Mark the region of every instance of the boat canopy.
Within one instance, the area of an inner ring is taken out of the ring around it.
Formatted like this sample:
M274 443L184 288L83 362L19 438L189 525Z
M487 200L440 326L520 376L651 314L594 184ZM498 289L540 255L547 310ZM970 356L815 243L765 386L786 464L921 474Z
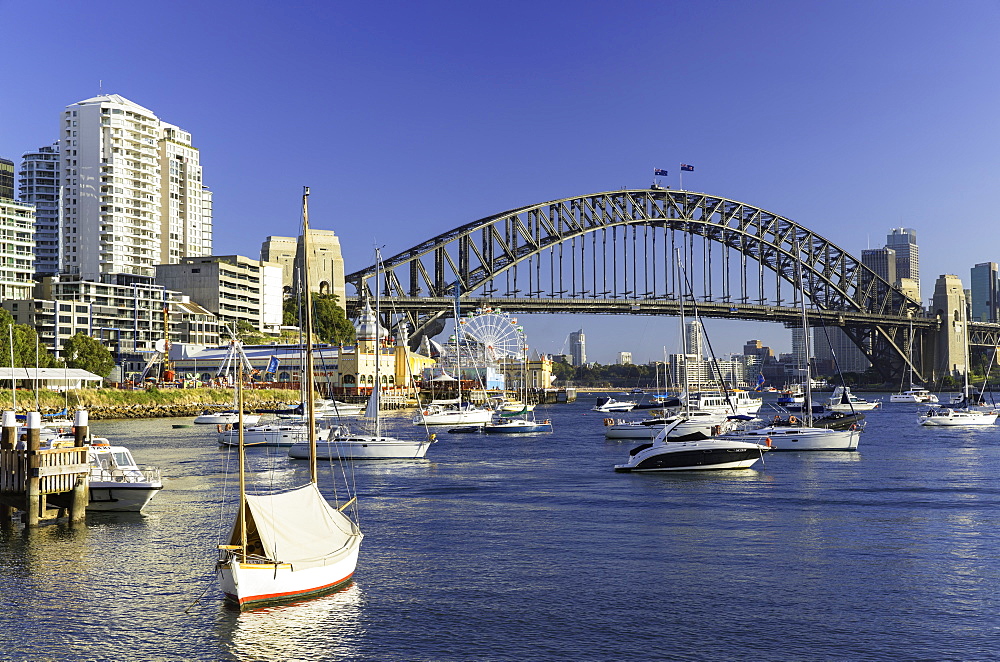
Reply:
M277 562L292 564L295 570L323 566L336 561L339 553L360 533L354 523L325 500L316 484L312 483L300 488L272 495L245 495L254 523L267 556ZM234 540L240 536L234 529Z

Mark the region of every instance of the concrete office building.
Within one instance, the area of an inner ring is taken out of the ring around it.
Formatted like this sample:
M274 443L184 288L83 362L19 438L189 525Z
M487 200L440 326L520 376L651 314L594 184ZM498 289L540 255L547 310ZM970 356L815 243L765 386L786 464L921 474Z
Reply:
M165 287L188 295L191 299L216 315L224 334L226 326L236 327L240 321L246 321L255 329L267 333L278 333L282 320L282 307L281 266L241 256L225 256L186 257L178 264L162 264L156 266L156 282Z
M886 248L894 249L896 258L896 279L912 279L915 284L910 286L916 288L916 300L920 302L919 285L919 249L917 243L917 236L915 230L911 228L893 228L887 237Z

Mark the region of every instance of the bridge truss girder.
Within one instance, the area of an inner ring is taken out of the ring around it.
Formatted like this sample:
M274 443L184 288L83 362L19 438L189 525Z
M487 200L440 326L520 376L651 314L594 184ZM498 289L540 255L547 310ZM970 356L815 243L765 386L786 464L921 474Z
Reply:
M840 324L887 378L906 365L905 339L899 334L911 324L928 325L919 305L844 250L805 227L759 207L708 194L656 188L614 191L547 202L502 212L446 232L372 266L346 276L361 298L371 295L374 278L381 284L383 303L395 302L417 337L450 313L456 288L463 304L488 300L514 312L586 312L594 306L608 312L634 313L633 308L665 311L680 297L698 298L700 306L717 303L749 312L751 305L792 310L803 293L799 291L797 272L801 263L803 288L812 318L829 314L853 321ZM436 301L444 306L432 311L426 307ZM720 282L721 292L713 292L713 280ZM733 288L733 273L738 274L739 283ZM700 244L700 267L695 245Z

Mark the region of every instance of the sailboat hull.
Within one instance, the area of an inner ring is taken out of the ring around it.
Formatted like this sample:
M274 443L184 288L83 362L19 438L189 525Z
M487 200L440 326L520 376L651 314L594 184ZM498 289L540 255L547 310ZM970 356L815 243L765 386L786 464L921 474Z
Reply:
M350 582L356 569L360 546L360 536L355 544L333 563L324 566L295 570L291 564L255 563L241 563L237 555L219 563L217 570L221 588L227 599L242 611L272 605L297 601L315 597L337 590Z
M752 430L725 433L723 437L734 440L761 443L771 446L773 451L856 451L861 435L861 429L851 429L843 430L830 428L779 426L772 425Z
M353 435L345 437L339 437L334 440L318 440L316 446L317 459L343 459L352 460L375 459L419 459L424 457L432 441L428 440L412 440L362 435ZM309 443L296 443L289 448L289 456L294 459L309 459Z

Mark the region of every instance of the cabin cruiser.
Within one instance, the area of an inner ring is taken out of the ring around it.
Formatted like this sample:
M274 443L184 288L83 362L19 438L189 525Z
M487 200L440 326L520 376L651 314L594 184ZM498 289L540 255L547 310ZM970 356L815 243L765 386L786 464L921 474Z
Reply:
M652 440L665 428L669 427L669 440L674 441L707 439L729 429L732 425L726 415L707 411L692 411L674 416L646 419L641 421L629 422L623 420L605 419L605 438L611 440L634 439Z
M753 416L757 414L762 404L762 399L751 396L747 391L736 390L724 393L720 392L695 392L687 396L687 405L690 411L705 411L724 415L748 415Z
M364 404L354 404L342 402L337 400L317 399L314 403L314 412L316 416L334 417L339 416L357 416L364 408ZM304 405L301 403L294 408L278 413L278 418L299 418L304 416Z
M911 389L898 393L891 394L889 399L890 403L909 403L926 404L937 403L939 400L935 394L930 393L927 389L920 387L916 387L911 385Z
M316 443L316 458L329 460L336 459L354 460L375 459L419 459L424 457L429 447L435 440L436 435L432 434L422 439L407 439L385 436L381 434L355 434L345 425L332 426ZM288 457L295 459L309 459L310 453L308 438L289 446Z
M435 404L430 404L419 410L412 420L415 425L459 425L487 424L492 418L492 410L476 406L470 403L446 406Z
M765 444L728 439L723 436L704 439L681 441L670 441L670 432L684 421L683 417L678 417L671 425L664 428L655 439L631 450L627 462L614 467L616 472L652 472L675 471L742 469L749 468L763 457L763 453L770 450Z
M88 476L89 498L87 507L88 511L137 512L142 510L163 486L159 469L154 467L139 467L128 448L110 444L106 438L92 437L88 440L87 457L90 471ZM73 432L58 433L51 429L42 428L40 441L42 448L66 448L76 445Z
M591 410L606 413L630 412L637 404L631 401L618 401L609 395L608 397L602 397L597 399L597 403Z
M239 422L239 413L235 410L227 410L225 411L205 411L194 419L194 424L234 425ZM258 414L251 414L243 413L243 425L256 425L260 420L261 416Z
M1000 412L993 410L982 410L959 407L934 408L932 407L917 418L922 426L986 426L996 424Z
M826 407L829 410L837 412L870 411L880 407L882 401L869 401L855 395L850 391L850 387L842 386L837 386Z

